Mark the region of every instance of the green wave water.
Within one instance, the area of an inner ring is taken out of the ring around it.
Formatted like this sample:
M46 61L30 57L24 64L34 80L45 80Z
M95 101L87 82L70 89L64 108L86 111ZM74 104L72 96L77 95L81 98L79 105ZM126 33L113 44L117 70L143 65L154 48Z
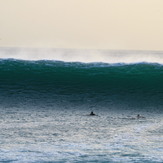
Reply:
M40 61L31 61L7 59L0 61L0 97L1 103L7 103L10 101L18 103L21 101L24 102L24 100L28 101L31 99L41 103L46 102L46 100L53 100L54 103L60 101L65 100L69 102L83 103L94 103L107 104L111 102L113 103L130 104L139 105L137 104L143 103L143 105L147 105L163 106L163 66L160 64L149 63L121 64L93 63L68 62L52 61L48 61L44 60Z

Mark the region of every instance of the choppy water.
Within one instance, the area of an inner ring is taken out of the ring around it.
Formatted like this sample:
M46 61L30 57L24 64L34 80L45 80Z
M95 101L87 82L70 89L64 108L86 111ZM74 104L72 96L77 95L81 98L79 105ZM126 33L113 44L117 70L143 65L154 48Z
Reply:
M162 115L158 112L138 112L147 117L142 119L137 119L136 116L137 112L133 111L119 112L103 110L97 110L96 112L99 116L87 116L88 112L85 108L83 110L74 108L69 110L56 108L40 108L37 112L35 108L28 109L16 108L1 108L0 123L0 161L3 162L67 162L141 162L163 162L163 126Z

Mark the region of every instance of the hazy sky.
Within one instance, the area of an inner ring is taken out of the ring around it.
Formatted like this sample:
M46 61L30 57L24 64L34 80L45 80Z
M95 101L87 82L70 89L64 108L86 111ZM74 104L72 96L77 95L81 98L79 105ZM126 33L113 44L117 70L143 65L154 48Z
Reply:
M163 0L0 0L0 46L3 47L5 46L38 47L67 48L83 48L87 49L91 48L100 49L122 49L145 50L163 50Z

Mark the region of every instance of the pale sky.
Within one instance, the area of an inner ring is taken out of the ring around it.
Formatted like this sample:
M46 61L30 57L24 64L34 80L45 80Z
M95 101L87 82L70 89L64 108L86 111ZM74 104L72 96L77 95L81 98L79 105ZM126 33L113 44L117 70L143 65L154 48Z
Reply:
M119 49L142 50L163 50L163 0L0 0L0 47L37 47L66 48L95 49Z

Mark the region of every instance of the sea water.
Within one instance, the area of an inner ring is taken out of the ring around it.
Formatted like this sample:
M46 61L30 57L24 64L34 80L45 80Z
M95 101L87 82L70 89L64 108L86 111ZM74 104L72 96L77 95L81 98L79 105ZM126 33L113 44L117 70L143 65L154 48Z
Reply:
M152 162L163 162L163 135L163 124L161 112L139 112L147 117L143 119L132 118L138 113L127 111L124 113L116 113L112 111L99 110L95 112L99 115L94 117L87 116L89 110L73 109L69 108L60 110L56 108L36 108L28 109L22 108L1 108L1 114L0 129L1 133L0 137L1 141L0 148L0 158L1 162Z
M0 162L38 162L42 163L46 162L67 163L97 162L102 163L115 162L145 162L143 163L163 162L163 68L162 63L157 62L153 63L146 62L132 63L98 63L93 62L89 63L46 60L29 60L7 59L0 59ZM92 110L97 116L88 116ZM125 56L125 52L116 52L119 54ZM161 52L155 56L162 58ZM137 118L138 114L143 117ZM154 57L152 51L150 55ZM136 52L133 53L135 58Z

